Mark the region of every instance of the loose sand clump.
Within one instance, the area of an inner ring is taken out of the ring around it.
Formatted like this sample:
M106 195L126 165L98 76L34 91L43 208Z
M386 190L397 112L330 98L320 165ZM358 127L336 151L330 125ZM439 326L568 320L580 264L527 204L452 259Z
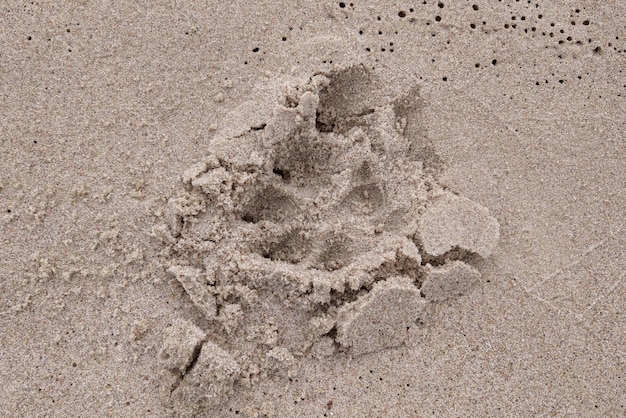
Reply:
M235 380L248 385L270 373L291 373L298 356L360 355L404 344L412 327L419 326L422 311L431 303L462 294L481 276L468 262L491 255L498 240L498 223L482 206L442 188L435 179L441 166L420 129L420 89L410 89L405 96L390 100L376 95L377 82L365 68L356 66L280 86L279 94L265 94L264 103L247 103L234 111L221 133L216 135L208 154L182 174L185 190L168 201L166 224L155 227L155 234L162 238L168 271L176 278L209 324L206 330L175 327L181 345L176 347L168 336L162 352L175 357L164 360L164 367L176 376L167 396L181 404L211 407L228 395ZM237 362L227 353L237 352Z

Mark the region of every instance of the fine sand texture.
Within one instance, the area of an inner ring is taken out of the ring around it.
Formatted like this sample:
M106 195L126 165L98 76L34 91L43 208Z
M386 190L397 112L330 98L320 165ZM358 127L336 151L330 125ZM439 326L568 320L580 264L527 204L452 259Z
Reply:
M499 416L618 417L626 415L626 3L595 2L503 0L413 1L113 2L79 0L68 2L5 2L0 5L0 386L0 417L420 417Z

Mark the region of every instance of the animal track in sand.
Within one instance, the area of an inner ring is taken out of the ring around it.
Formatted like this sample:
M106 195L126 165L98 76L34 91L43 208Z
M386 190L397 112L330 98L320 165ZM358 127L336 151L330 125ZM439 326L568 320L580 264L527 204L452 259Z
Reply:
M289 374L296 359L302 356L328 356L338 352L360 355L403 344L427 305L463 294L481 275L470 263L493 252L499 238L499 224L482 206L442 188L435 179L442 165L423 134L419 110L423 107L417 86L401 97L385 101L377 91L380 82L363 66L354 66L296 81L273 91L282 92L260 106L248 103L233 111L230 124L213 140L210 153L183 174L184 192L168 201L167 224L154 228L162 238L169 272L176 278L207 321L207 329L201 330L188 322L171 330L163 353L180 353L181 359L162 359L168 380L167 398L182 408L189 408L189 398L209 408L221 401L236 381L246 386L269 374ZM206 375L226 386L207 390L201 376ZM227 353L238 353L236 360Z

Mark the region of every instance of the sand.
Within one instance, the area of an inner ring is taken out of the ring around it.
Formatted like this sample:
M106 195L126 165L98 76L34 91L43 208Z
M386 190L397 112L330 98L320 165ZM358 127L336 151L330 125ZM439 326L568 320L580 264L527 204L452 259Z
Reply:
M626 317L626 169L623 5L558 2L337 2L175 5L131 2L114 6L85 1L58 6L48 2L2 5L0 172L0 377L0 413L4 416L197 416L302 417L545 416L623 416L626 412Z

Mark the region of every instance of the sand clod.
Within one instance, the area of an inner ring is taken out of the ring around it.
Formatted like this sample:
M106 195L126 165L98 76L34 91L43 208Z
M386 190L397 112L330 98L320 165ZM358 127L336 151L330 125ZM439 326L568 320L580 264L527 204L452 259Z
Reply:
M175 371L184 374L199 350L206 336L202 330L188 321L180 320L176 320L168 330L162 347L159 353L159 358L164 369Z
M420 218L419 227L420 238L427 254L434 256L440 256L457 247L470 252L476 253L485 258L491 255L499 239L499 224L496 219L492 217L487 209L469 199L447 192L442 196L436 199Z
M232 393L234 382L239 376L241 370L239 365L228 352L222 349L212 342L205 342L195 363L172 393L170 398L171 402L180 414L184 411L193 412L213 407L224 401Z
M387 280L375 283L371 291L356 301L345 305L339 311L337 329L337 340L343 345L352 349L355 354L362 354L400 345L407 339L409 328L414 325L426 303L420 294L419 290L408 277L392 277Z
M465 293L473 284L479 280L481 276L480 272L473 267L459 260L450 261L439 267L427 266L425 270L425 278L421 290L427 301L439 301L454 297Z

